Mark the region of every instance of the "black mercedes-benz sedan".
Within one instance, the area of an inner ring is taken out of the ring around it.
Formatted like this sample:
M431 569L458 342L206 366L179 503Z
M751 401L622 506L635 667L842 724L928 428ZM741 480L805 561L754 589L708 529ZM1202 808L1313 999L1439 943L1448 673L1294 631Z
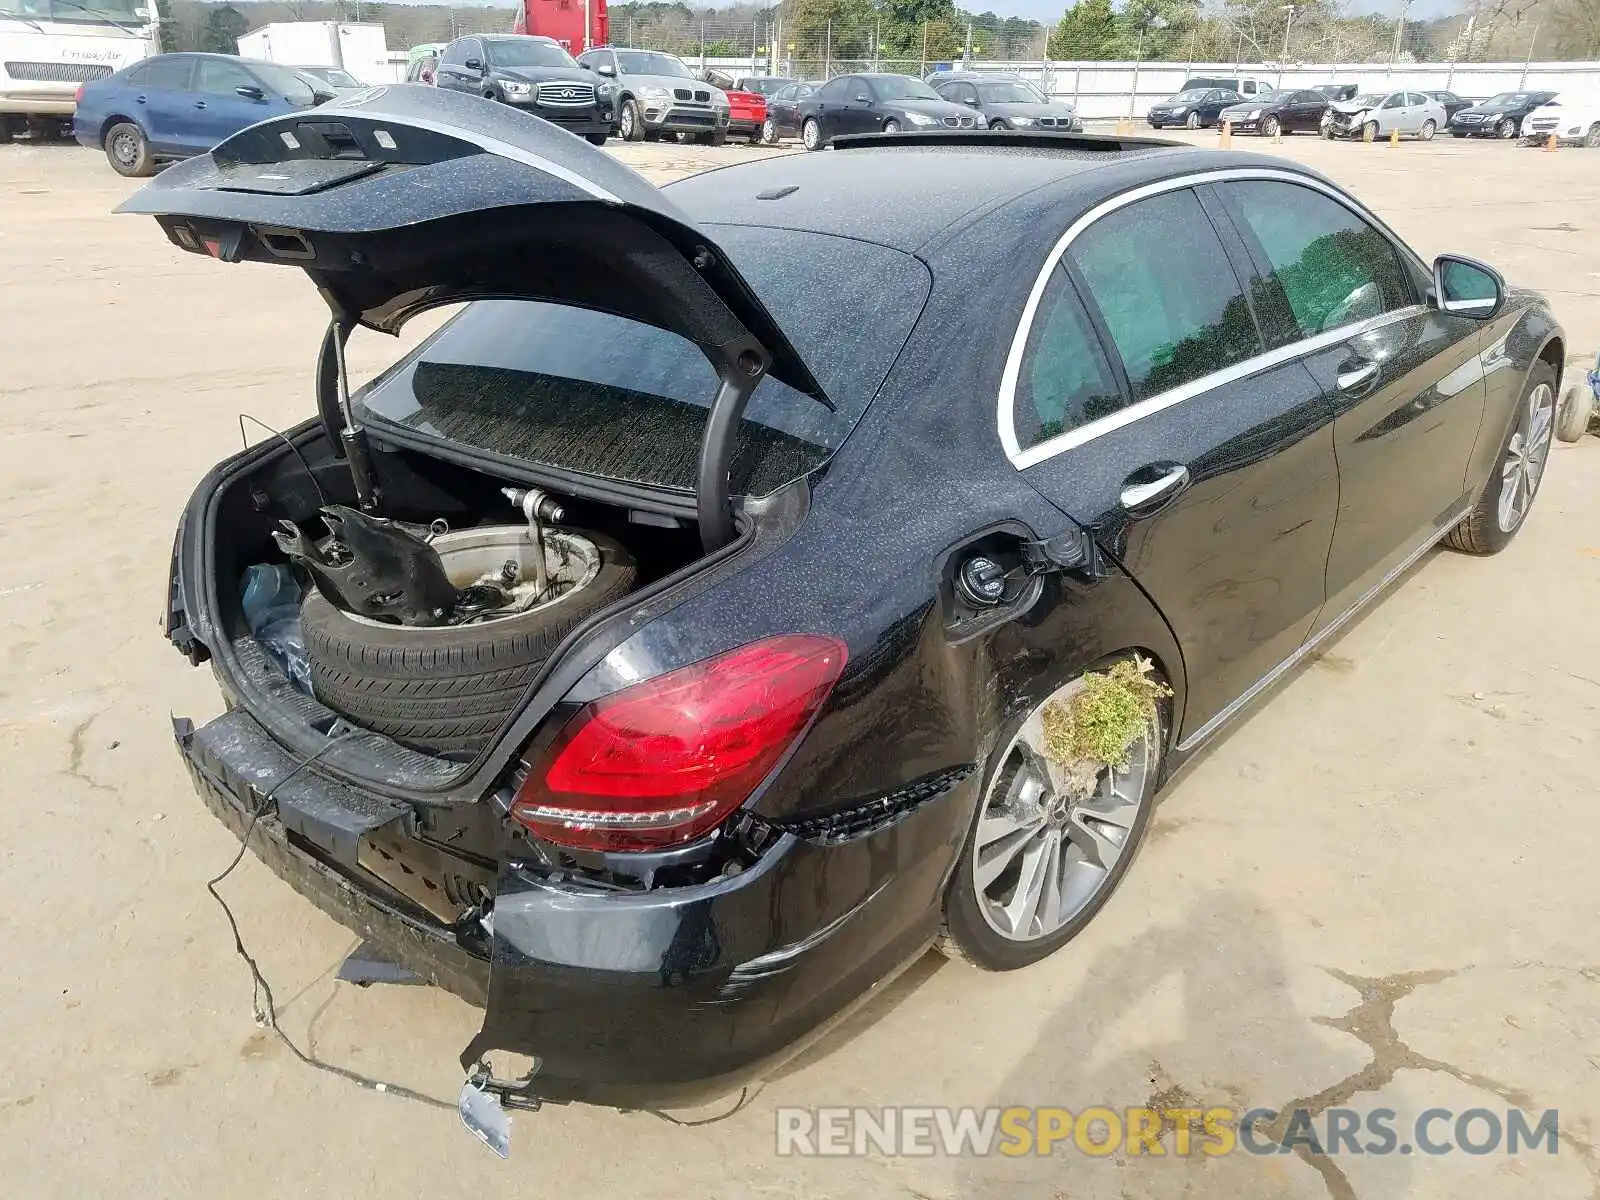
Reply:
M985 128L987 124L981 113L970 107L945 100L929 85L905 74L865 73L838 77L825 83L800 101L797 107L802 145L808 150L820 150L840 135L875 132L895 133L955 129Z
M1318 133L1329 106L1329 100L1318 91L1282 89L1223 108L1219 118L1237 132L1253 132L1265 137L1298 132Z
M500 1104L555 1099L640 1107L704 1100L765 1072L935 944L993 971L1022 967L1070 946L1131 868L1157 797L1195 753L1438 544L1487 556L1515 538L1538 494L1566 346L1547 304L1467 256L1424 262L1373 212L1318 173L1282 159L1139 139L978 131L838 138L831 153L767 158L657 187L582 141L477 97L402 84L259 124L159 177L125 203L188 252L301 269L331 311L306 422L220 463L199 485L177 531L165 629L191 663L210 662L228 703L203 727L175 718L175 741L206 806L295 888L368 938L368 952L484 1006L483 1028L461 1054L467 1119L503 1149ZM356 326L388 332L445 303L461 311L369 384L350 390L342 347ZM490 1050L530 1056L515 1078L481 1065Z

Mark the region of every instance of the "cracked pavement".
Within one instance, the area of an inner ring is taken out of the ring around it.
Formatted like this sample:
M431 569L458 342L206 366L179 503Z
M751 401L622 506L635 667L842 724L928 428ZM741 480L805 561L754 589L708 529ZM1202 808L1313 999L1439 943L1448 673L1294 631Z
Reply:
M512 1161L500 1164L442 1112L304 1065L252 1018L250 978L203 883L226 865L237 845L200 807L169 744L168 712L206 719L220 708L208 671L191 669L161 640L158 623L175 515L204 470L237 446L240 410L280 427L307 415L320 306L292 272L206 262L171 249L148 221L108 215L131 187L86 150L0 146L0 314L7 368L0 380L0 741L9 827L0 855L0 1174L39 1197L621 1193L633 1196L1086 1200L1180 1196L1600 1200L1600 883L1595 731L1600 725L1600 439L1556 448L1530 525L1497 560L1433 554L1165 796L1129 881L1077 943L1037 969L996 977L928 956L722 1122L682 1129L647 1115L561 1107L515 1118ZM1554 1155L1248 1155L921 1159L776 1157L777 1106L899 1104L1395 1109L1404 1125L1427 1107L1560 1109L1561 1142ZM1353 188L1425 254L1454 249L1551 293L1579 358L1600 347L1600 154L1529 152L1501 144L1341 145L1293 138L1271 150L1308 161ZM285 1031L321 1062L454 1103L457 1052L478 1025L469 1007L430 988L357 989L333 977L355 940L249 859L221 886L276 996ZM630 145L618 153L659 179L762 152ZM358 334L350 359L368 374L393 360L395 342Z

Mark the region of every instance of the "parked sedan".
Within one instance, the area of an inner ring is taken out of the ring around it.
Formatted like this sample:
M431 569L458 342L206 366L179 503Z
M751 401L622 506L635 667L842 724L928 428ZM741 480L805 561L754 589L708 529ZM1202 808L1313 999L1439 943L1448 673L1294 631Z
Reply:
M305 422L220 463L199 485L179 525L166 604L166 634L189 663L208 663L228 702L208 725L174 719L175 743L206 806L268 866L402 967L484 1006L484 1026L464 1051L463 1115L504 1150L503 1096L652 1108L695 1104L772 1069L937 942L988 969L1018 969L1070 946L1133 866L1162 785L1438 543L1486 556L1514 540L1539 492L1567 344L1546 302L1467 257L1421 259L1356 198L1296 162L1211 148L1074 147L1051 135L840 140L834 153L759 159L656 188L602 151L462 94L396 86L327 109L356 146L288 148L289 116L227 144L225 188L211 159L174 167L127 201L184 250L294 270L338 313L314 370L320 402ZM297 591L313 692L297 687L250 632L240 586L259 567ZM467 304L447 325L347 399L338 342L355 321L391 333L429 306ZM529 1076L508 1080L485 1064L496 1050L533 1057ZM368 1067L394 1053L376 1033L363 1043ZM518 573L535 560L556 578L537 589ZM1002 1011L1016 990L978 982Z
M1490 137L1509 139L1518 136L1523 119L1533 111L1556 97L1556 93L1549 91L1523 91L1501 93L1481 103L1459 110L1449 124L1450 133L1457 137Z
M801 141L807 150L821 150L832 138L845 134L877 132L894 133L944 128L969 129L983 127L982 117L971 108L944 100L931 86L910 76L884 73L864 73L832 79L800 102Z
M1224 109L1241 103L1244 98L1236 92L1211 88L1186 90L1151 107L1147 115L1148 122L1155 130L1171 126L1180 126L1196 129L1217 124Z
M1315 91L1321 95L1330 102L1350 100L1360 92L1359 85L1351 83L1329 83L1314 86L1311 90Z
M1456 114L1472 106L1472 101L1457 96L1454 92L1442 90L1425 90L1421 94L1437 101L1444 106L1447 116L1447 122L1454 119Z
M1313 90L1296 91L1286 89L1224 108L1220 118L1238 132L1253 132L1269 138L1281 133L1318 132L1329 106L1327 98Z
M944 72L932 78L931 85L944 99L978 110L990 130L1029 129L1075 132L1083 130L1082 124L1071 105L1050 100L1031 84L1017 76L993 73Z
M762 128L761 141L763 145L776 145L781 138L799 136L801 119L800 112L801 103L822 85L822 81L796 81L785 85L767 98L767 115Z
M1399 91L1390 93L1370 93L1359 95L1348 101L1332 103L1329 108L1329 119L1322 127L1327 138L1361 138L1372 140L1398 132L1428 142L1445 123L1445 111L1442 103L1416 92Z
M218 54L178 53L154 56L78 88L73 134L83 146L104 150L112 168L122 175L135 177L153 175L159 163L201 154L246 126L282 113L309 108L334 96L332 90L322 91L296 69L273 63Z

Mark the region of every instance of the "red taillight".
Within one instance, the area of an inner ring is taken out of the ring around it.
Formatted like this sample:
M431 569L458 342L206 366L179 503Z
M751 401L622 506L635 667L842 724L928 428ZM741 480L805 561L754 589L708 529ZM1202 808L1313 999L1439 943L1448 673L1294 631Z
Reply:
M75 103L81 103L83 97L84 87L80 83L75 90L74 99Z
M619 851L651 849L692 840L715 827L744 802L808 724L842 672L848 654L842 642L824 636L786 635L751 644L631 687L583 707L561 730L542 770L535 765L519 789L510 813L542 839L576 848Z

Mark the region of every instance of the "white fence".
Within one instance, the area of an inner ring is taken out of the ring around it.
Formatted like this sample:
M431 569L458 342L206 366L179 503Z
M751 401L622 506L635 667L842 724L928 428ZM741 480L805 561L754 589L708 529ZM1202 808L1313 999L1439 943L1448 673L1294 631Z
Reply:
M1173 94L1189 77L1251 77L1275 86L1297 87L1332 82L1357 84L1364 90L1382 91L1397 88L1447 90L1469 99L1483 99L1500 92L1533 89L1600 94L1600 62L1334 64L1299 64L1289 65L1150 62L979 62L971 64L972 70L1013 72L1035 83L1051 96L1074 104L1081 116L1090 120L1142 116L1152 104ZM760 60L711 57L703 65L736 75L767 72L767 64ZM871 63L835 63L830 73L871 69ZM695 56L685 59L692 68L702 65Z

